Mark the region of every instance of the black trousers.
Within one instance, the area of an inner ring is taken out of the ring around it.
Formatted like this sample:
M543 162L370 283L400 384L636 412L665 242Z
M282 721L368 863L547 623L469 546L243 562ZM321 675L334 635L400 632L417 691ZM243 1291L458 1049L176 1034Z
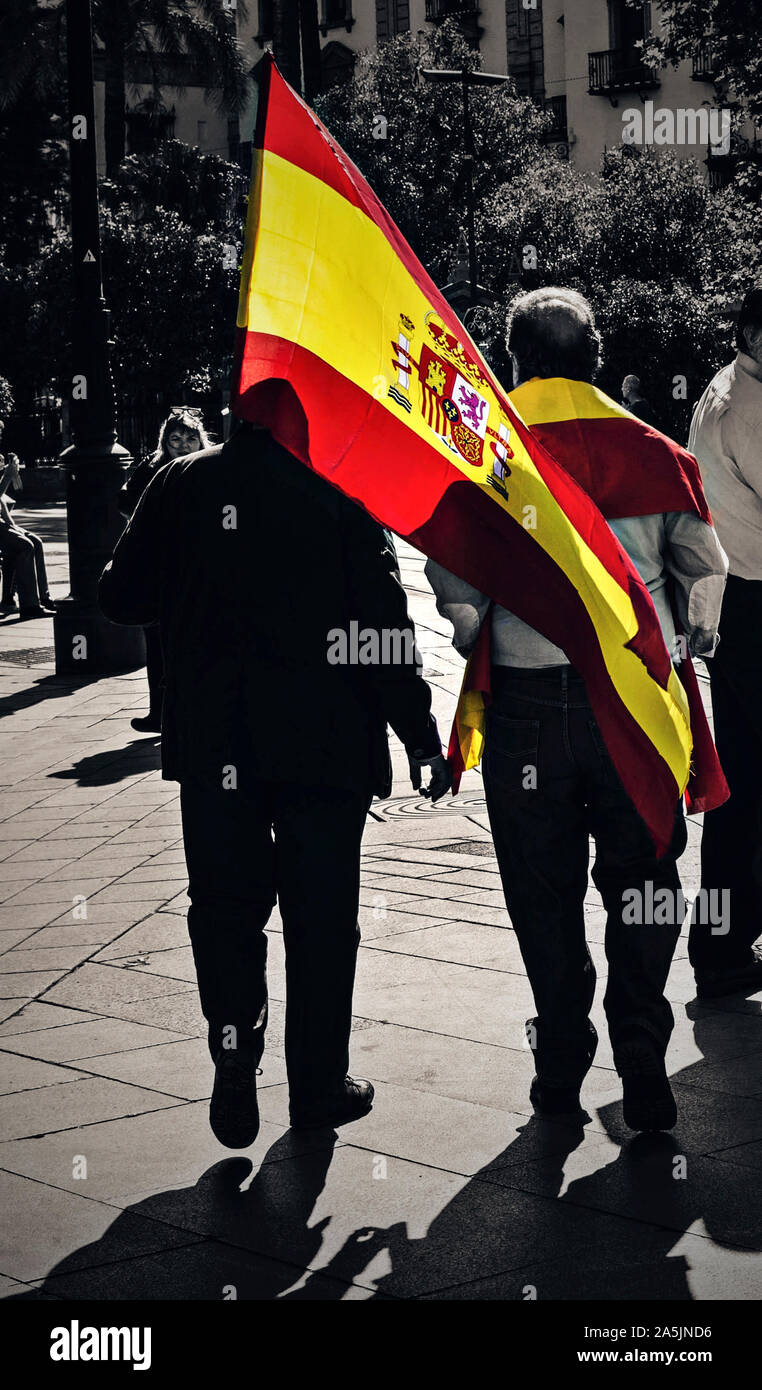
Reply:
M3 601L12 599L13 588L18 590L20 608L34 608L50 599L43 544L39 537L26 531L5 527L0 534L0 547L6 564L10 566L8 582L3 584Z
M631 1038L648 1036L664 1054L674 1020L664 990L680 928L680 882L676 864L687 839L681 803L676 806L674 838L667 855L657 860L651 836L623 788L607 752L580 676L569 666L539 672L497 666L493 670L493 701L488 714L483 770L488 810L507 906L532 988L537 1012L534 1043L537 1074L547 1085L578 1085L589 1067L595 1035L588 1017L593 999L596 975L585 937L584 903L588 884L589 835L595 839L595 858L592 875L607 911L605 947L609 971L604 1003L615 1062L621 1046ZM653 895L661 888L669 889L675 905L673 923L654 924Z
M750 947L762 931L762 581L747 581L731 575L727 581L720 622L720 641L714 656L707 664L710 674L715 742L732 796L723 806L704 815L701 853L702 887L721 904L724 891L729 901L729 931L720 932L706 907L706 895L701 914L694 910L689 943L690 959L695 968L728 968L745 963L750 957Z
M277 898L282 919L286 959L286 1060L291 1106L309 1108L340 1090L347 1072L353 986L359 937L358 916L361 841L371 792L319 786L301 786L250 781L244 788L224 789L220 780L184 780L181 786L182 819L191 904L188 921L203 1011L209 1026L209 1046L213 1059L230 1038L262 1057L267 1019L266 926Z

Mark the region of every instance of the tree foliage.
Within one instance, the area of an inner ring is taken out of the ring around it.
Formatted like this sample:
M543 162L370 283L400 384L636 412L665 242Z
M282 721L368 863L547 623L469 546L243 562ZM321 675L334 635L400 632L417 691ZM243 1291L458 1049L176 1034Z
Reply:
M649 38L646 48L649 58L659 64L670 63L675 66L683 60L692 58L699 40L706 39L710 43L717 81L727 87L739 100L745 113L758 119L762 118L762 0L659 0L659 9L663 27ZM630 5L640 5L640 0L627 0Z
M683 439L687 433L691 409L710 376L732 355L733 317L744 292L762 272L762 242L759 213L729 189L711 193L697 165L662 155L635 155L622 151L607 154L599 179L586 179L568 166L556 165L538 179L536 171L503 187L489 214L482 212L479 227L496 307L480 312L477 329L498 372L509 375L503 339L504 309L519 288L511 278L511 248L536 250L537 270L523 277L523 286L558 283L578 289L591 299L605 348L600 385L617 399L624 374L639 374L664 429Z
M446 282L465 218L465 195L462 91L458 82L431 84L417 78L417 69L477 70L481 61L451 20L417 37L401 36L359 57L352 80L328 91L316 101L315 108L336 139L369 180L376 193L435 279ZM474 172L474 201L478 205L489 201L505 181L513 178L531 162L544 158L537 141L548 120L530 100L517 96L512 82L502 86L472 88L469 95L477 157Z

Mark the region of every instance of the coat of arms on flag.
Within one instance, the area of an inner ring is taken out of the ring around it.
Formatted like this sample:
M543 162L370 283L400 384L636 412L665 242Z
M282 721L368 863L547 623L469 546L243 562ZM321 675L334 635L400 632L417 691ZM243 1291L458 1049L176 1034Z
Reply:
M388 389L388 396L409 413L416 404L426 424L445 444L469 464L480 469L486 462L490 470L488 481L507 499L505 480L510 471L507 460L514 455L509 443L510 429L506 415L499 408L478 360L468 349L432 312L425 314L425 338L415 356L415 324L406 314L400 314L398 337L392 344L392 364L396 377ZM490 423L491 397L493 401L492 414L497 427Z

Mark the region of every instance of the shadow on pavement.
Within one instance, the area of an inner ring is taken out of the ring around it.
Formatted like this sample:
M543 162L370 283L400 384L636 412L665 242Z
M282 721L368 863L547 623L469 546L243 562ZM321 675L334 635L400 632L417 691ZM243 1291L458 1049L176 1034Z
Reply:
M394 1201L402 1217L387 1226L353 1226L348 1209L359 1189L336 1190L330 1213L310 1224L334 1157L335 1134L315 1136L305 1153L287 1132L271 1148L247 1189L241 1189L253 1166L247 1158L230 1158L214 1165L192 1187L158 1193L124 1210L99 1240L74 1252L51 1270L42 1288L13 1298L220 1300L233 1295L244 1300L341 1300L352 1281L365 1282L369 1298L514 1301L627 1300L687 1301L693 1298L688 1276L692 1268L710 1269L716 1282L732 1263L734 1282L751 1274L754 1252L762 1249L762 1214L757 1176L752 1168L700 1156L714 1105L719 1126L716 1147L733 1144L732 1115L744 1113L744 1100L701 1088L701 1067L744 1065L746 1058L727 1064L706 1059L689 1067L690 1086L673 1077L685 1109L674 1135L626 1137L619 1103L599 1111L610 1137L622 1145L616 1157L598 1168L596 1147L581 1151L585 1116L567 1125L529 1118L505 1150L460 1187L417 1238L410 1235L408 1222L421 1226L419 1184L426 1201L426 1183L419 1166L396 1163ZM708 1015L696 1021L696 1039L717 1037L716 1022ZM371 1182L367 1209L384 1209L388 1195L373 1192L386 1184ZM360 1125L337 1153L350 1164ZM327 1228L335 1252L327 1262L319 1257Z
M69 767L47 774L51 780L76 780L79 785L109 785L141 771L155 770L161 767L160 739L157 735L151 738L141 737L119 750L110 750L85 756L79 759Z
M33 684L0 697L0 716L31 708L45 701L66 698L74 691L87 686L96 684L101 677L96 675L73 678L54 675L47 675L35 680ZM3 659L3 655L0 651L0 663Z

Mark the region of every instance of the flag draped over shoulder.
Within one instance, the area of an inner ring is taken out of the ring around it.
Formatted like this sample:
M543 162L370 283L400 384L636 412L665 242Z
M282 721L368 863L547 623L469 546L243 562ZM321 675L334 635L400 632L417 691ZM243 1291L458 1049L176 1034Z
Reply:
M521 617L565 650L585 679L594 712L619 775L661 851L671 839L675 804L688 782L692 745L688 701L670 661L648 591L595 503L529 431L450 308L360 173L311 111L286 84L267 54L260 94L238 313L238 337L231 406L235 416L269 428L278 442L399 535Z
M684 511L712 524L696 458L677 443L643 422L589 383L560 378L535 378L510 393L510 398L533 433L593 499L607 519ZM457 788L462 772L477 765L481 758L490 692L490 620L486 618L466 668L449 749ZM686 796L689 810L696 813L716 808L729 798L729 790L718 759L690 655L686 652L677 668L687 696L694 747Z

